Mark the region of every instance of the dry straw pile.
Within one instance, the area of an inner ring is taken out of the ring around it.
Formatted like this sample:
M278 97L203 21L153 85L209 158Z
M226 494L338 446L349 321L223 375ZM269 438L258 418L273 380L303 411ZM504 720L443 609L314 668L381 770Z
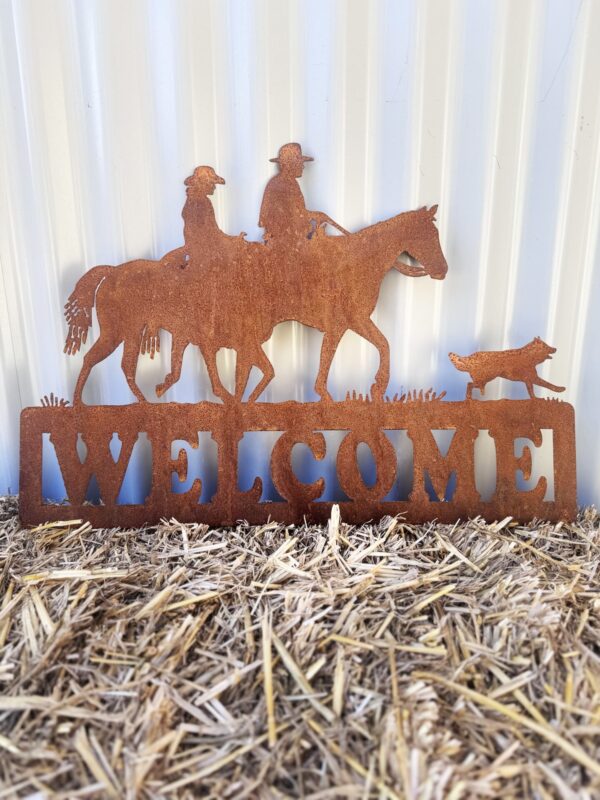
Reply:
M451 798L597 798L600 794L599 514L584 511L576 524L517 526L508 519L491 526L476 520L460 526L412 526L396 519L352 529L333 516L328 527L242 526L226 531L172 522L142 530L94 530L82 524L52 524L33 531L20 529L12 501L4 501L0 515L1 599L0 610L0 797L253 798Z

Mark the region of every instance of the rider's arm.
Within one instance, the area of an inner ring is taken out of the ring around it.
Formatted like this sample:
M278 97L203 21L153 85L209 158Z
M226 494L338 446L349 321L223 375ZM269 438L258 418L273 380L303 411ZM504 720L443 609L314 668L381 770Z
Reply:
M326 224L330 225L344 234L349 236L349 231L348 231L336 222L328 215L323 212L309 212L309 213L313 219L314 217L317 227Z

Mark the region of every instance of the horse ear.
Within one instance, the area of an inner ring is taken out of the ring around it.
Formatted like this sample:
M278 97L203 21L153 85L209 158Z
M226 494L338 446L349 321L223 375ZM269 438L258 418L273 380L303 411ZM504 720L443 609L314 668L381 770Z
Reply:
M429 210L430 216L433 217L434 217L437 212L438 208L438 204L434 204Z

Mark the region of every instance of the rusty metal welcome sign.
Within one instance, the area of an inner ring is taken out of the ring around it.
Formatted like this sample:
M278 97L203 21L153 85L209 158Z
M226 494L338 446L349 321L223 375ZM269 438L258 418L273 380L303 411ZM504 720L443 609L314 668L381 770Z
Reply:
M285 522L328 518L331 504L320 500L326 489L323 478L303 484L293 470L292 449L304 443L317 461L326 457L325 431L345 431L336 458L337 479L346 499L339 502L345 519L355 522L403 512L410 520L452 520L467 516L568 519L576 514L574 410L569 404L535 397L535 385L562 392L563 388L540 379L535 368L555 351L538 338L516 350L449 355L453 365L468 378L465 401L450 402L432 392L387 397L391 358L386 338L371 319L385 274L392 268L410 278L445 279L447 267L435 223L436 207L409 211L351 234L323 212L307 210L298 180L310 159L295 142L280 147L276 173L265 189L259 221L265 232L262 244L223 233L217 225L210 197L223 179L209 166L198 167L186 181L187 197L183 211L184 245L158 261L137 260L118 266L96 266L82 276L64 307L68 331L64 352L76 355L86 342L95 306L100 334L84 356L71 407L66 401L46 396L41 407L24 409L21 419L20 509L26 524L79 516L99 526L138 525L167 517L229 525L242 518L258 524L270 517ZM321 400L313 403L260 403L260 396L275 374L262 346L278 323L294 319L324 333L315 388ZM159 397L180 379L184 350L191 344L201 349L214 392L221 402L149 403L135 382L139 356L160 351L161 330L172 334L171 371L155 389ZM351 329L378 348L380 362L370 394L335 402L327 391L328 373L339 341ZM248 492L239 488L240 441L250 431L281 431L270 456L271 477L281 500L261 503L262 485L258 478ZM137 401L129 406L87 406L81 398L91 369L122 345L122 370ZM172 458L172 443L181 440L197 448L201 432L209 432L217 447L217 486L212 497L201 503L202 485L198 479L182 494L171 489L174 473L182 483L188 479L187 450ZM143 504L119 504L119 494L136 441L145 432L152 447L151 488ZM483 500L475 482L475 443L480 431L488 431L496 450L496 484L492 495ZM45 502L42 489L44 435L49 436L62 474L69 505ZM542 475L532 489L519 488L518 472L526 482L532 476L532 452L542 444L542 431L551 431L553 447L553 497L548 497L548 479ZM391 431L405 431L413 446L412 487L406 499L392 499L401 470ZM499 377L524 383L530 399L487 401L482 398L487 383ZM230 395L221 382L215 357L222 346L236 350L235 392ZM376 467L374 482L365 482L357 461L360 443L368 445ZM263 374L246 402L243 398L253 365ZM433 432L452 431L448 452L440 450ZM101 501L87 502L90 483L96 480ZM116 457L110 447L115 435L120 445ZM516 440L525 440L520 456L516 454ZM337 235L327 235L326 226L337 228Z

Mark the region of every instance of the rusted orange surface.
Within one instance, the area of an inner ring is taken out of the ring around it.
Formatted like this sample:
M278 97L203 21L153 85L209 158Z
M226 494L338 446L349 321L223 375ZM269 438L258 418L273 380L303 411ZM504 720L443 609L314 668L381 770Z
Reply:
M468 373L471 379L467 387L466 395L467 399L471 398L473 389L478 389L483 397L487 383L499 377L524 384L530 397L535 398L534 386L542 387L558 393L565 391L565 387L555 385L541 378L537 373L537 366L553 356L557 349L547 344L536 336L531 342L521 348L503 351L485 351L477 352L467 356L460 356L454 353L449 354L450 359L458 370Z
M159 397L179 379L184 351L189 344L198 345L206 362L214 394L224 400L231 400L218 375L215 356L222 346L237 352L235 398L240 402L252 367L257 365L263 376L248 398L256 401L274 376L273 368L262 347L278 323L294 319L325 333L315 388L321 399L328 400L327 377L336 348L347 329L354 331L378 348L380 364L372 389L373 396L382 398L390 377L389 343L371 319L385 274L392 269L412 277L444 278L448 269L434 221L437 207L403 213L356 232L329 237L323 229L328 226L341 227L324 213L306 209L299 182L305 163L299 144L291 143L282 147L278 161L279 172L266 185L259 218L265 230L264 243L247 242L242 234L230 237L218 228L210 198L217 185L225 182L211 167L198 167L186 181L187 197L183 212L185 244L159 261L136 260L117 267L97 266L87 272L78 282L65 307L69 330L64 351L74 355L86 340L95 304L101 335L85 355L74 395L74 404L78 404L91 369L124 343L122 367L131 390L141 403L145 399L134 379L140 351L153 353L159 346L160 329L172 333L171 371L157 388ZM406 252L422 266L411 266L401 258Z
M331 504L318 501L326 489L323 479L303 485L293 471L290 452L296 443L306 443L317 460L325 456L324 430L348 430L336 456L337 477L347 499L340 503L346 520L357 522L386 514L405 513L413 520L450 519L467 516L567 519L576 514L574 420L572 408L566 404L535 399L533 385L563 391L539 378L535 367L554 351L538 339L518 350L450 356L456 367L470 376L466 401L384 402L390 375L390 345L371 318L385 274L393 268L407 277L446 278L447 267L435 222L436 206L406 212L351 233L323 212L307 209L299 182L309 157L296 142L283 145L274 161L278 169L266 186L258 219L264 230L263 242L247 242L243 232L234 237L219 230L210 197L226 181L209 166L197 167L186 181L183 245L157 261L137 260L118 266L97 266L82 275L64 309L68 330L64 352L76 355L85 345L95 306L100 335L84 355L71 409L52 394L42 408L24 410L21 423L21 516L26 523L81 516L98 525L138 525L170 516L227 525L241 518L257 523L271 517L287 522L327 518ZM275 373L263 347L278 323L292 319L324 332L316 386L319 403L257 403ZM138 358L159 351L162 331L172 333L171 369L155 389L159 398L179 379L186 346L197 345L205 360L214 393L223 402L198 404L150 403L135 382ZM368 398L333 402L327 387L328 373L339 341L351 329L376 346L381 360ZM261 485L243 493L238 488L238 446L245 431L283 431L271 453L271 474L282 502L260 503ZM217 490L210 502L200 503L200 481L182 495L171 491L172 474L187 479L185 451L173 462L170 445L179 438L197 444L198 431L210 431L218 447ZM129 406L90 407L83 402L83 391L91 370L123 343L122 369L137 402ZM547 502L545 478L529 491L517 490L516 471L531 475L531 449L515 458L514 440L524 437L539 446L542 428L554 431L554 500ZM152 445L152 487L145 504L121 505L116 501L133 448L140 432L146 432ZM474 443L480 430L489 430L497 449L497 481L494 496L484 503L477 490L474 471ZM414 450L413 488L407 501L385 500L398 478L397 452L383 431L403 429L409 434ZM42 502L42 434L50 434L68 494L69 508ZM531 400L480 402L471 394L498 376L525 383ZM215 357L222 346L236 350L236 390L230 395L221 382ZM357 463L357 446L367 442L377 465L374 484L365 484ZM439 452L431 431L448 428L456 431L446 457ZM84 504L93 476L99 484L102 505ZM251 367L257 366L263 375L245 402ZM122 447L116 463L110 454L109 441L116 432ZM445 498L450 473L457 478L453 496ZM76 447L79 434L88 448L83 462ZM426 491L426 475L435 489L436 500Z
M336 403L227 404L207 403L65 408L33 408L23 411L21 436L27 443L27 458L21 461L21 515L28 524L64 518L86 518L96 525L140 525L166 516L217 524L232 524L240 518L257 524L271 518L287 522L300 522L304 516L319 521L327 518L332 503L316 502L326 489L323 478L309 485L300 483L290 464L291 448L297 443L308 444L317 460L326 455L322 430L348 430L338 450L336 468L339 482L348 499L340 503L345 520L357 522L403 512L413 521L436 519L449 521L479 514L491 521L509 514L523 521L536 517L556 520L573 518L576 512L574 411L567 403L539 400L370 403L361 400ZM270 461L273 481L284 502L260 502L262 488L259 478L250 492L238 490L238 445L245 431L285 431L275 443ZM198 447L198 431L210 431L218 447L216 493L208 503L200 503L201 484L198 479L186 494L174 494L171 488L173 472L185 481L187 471L186 458L171 459L172 441L181 440ZM118 505L117 498L138 432L147 432L152 448L152 488L144 505ZM488 429L496 448L496 490L489 501L483 502L475 486L474 443L479 431ZM42 433L49 432L62 472L70 507L42 503ZM413 446L412 490L406 501L383 500L400 476L395 450L384 430L406 430ZM531 476L532 451L541 444L541 430L552 429L554 501L546 501L547 478L543 476L529 492L517 489L517 471L528 481ZM374 486L365 485L357 466L356 447L362 441L371 448L378 472ZM431 432L446 429L455 430L448 454L443 458ZM96 475L103 505L83 505L91 476ZM115 431L122 443L119 459L114 462L108 446ZM456 487L451 500L443 501L451 472L456 473ZM81 464L76 447L79 433L88 447L85 463ZM515 456L515 439L530 439L521 456ZM426 490L427 473L439 500L432 500Z

